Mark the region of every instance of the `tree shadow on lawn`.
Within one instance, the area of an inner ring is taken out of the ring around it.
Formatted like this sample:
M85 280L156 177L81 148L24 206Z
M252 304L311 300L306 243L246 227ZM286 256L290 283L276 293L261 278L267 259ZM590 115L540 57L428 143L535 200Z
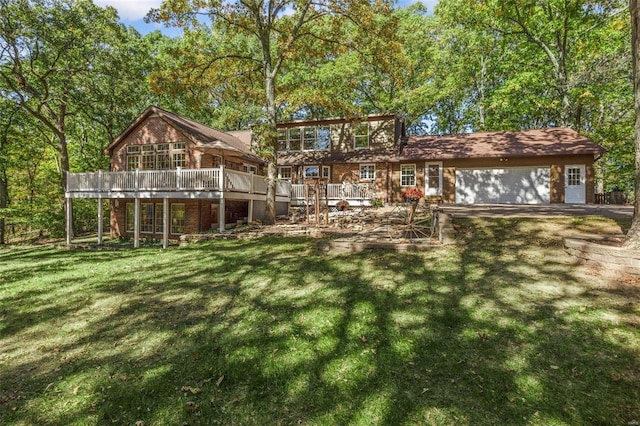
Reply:
M131 276L94 288L91 303L61 312L62 320L86 322L55 345L22 364L13 363L0 373L0 383L13 389L0 389L0 420L47 424L132 424L141 419L147 424L507 424L529 423L624 424L640 417L638 378L638 331L621 320L638 314L635 309L619 310L618 295L590 287L561 249L532 226L524 230L520 221L467 221L459 228L458 245L426 253L375 252L344 256L329 256L316 252L314 242L304 239L269 239L210 243L167 252L172 256L149 257L134 280Z

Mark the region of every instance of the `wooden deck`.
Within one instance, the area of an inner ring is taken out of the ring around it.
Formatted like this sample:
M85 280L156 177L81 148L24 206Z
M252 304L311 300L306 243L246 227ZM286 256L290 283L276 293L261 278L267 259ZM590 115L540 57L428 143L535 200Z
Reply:
M267 184L264 176L225 169L221 167L205 169L143 170L112 172L99 171L90 173L67 173L67 183L66 198L191 198L218 199L222 198L250 200L266 200ZM291 194L291 184L285 181L281 181L276 183L276 196L278 202L289 202Z

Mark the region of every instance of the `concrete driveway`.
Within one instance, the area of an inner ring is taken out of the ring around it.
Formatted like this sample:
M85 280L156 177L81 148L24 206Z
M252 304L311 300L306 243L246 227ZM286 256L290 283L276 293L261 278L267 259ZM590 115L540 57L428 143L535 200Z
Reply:
M596 215L608 217L615 219L631 219L633 216L633 206L623 205L605 205L585 204L581 205L567 204L525 205L453 205L441 204L440 209L454 218L491 217L556 217L579 216L589 216Z

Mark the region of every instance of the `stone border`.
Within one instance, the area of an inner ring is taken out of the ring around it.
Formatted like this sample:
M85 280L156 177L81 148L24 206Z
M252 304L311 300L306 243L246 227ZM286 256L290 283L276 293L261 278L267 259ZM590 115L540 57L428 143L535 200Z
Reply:
M347 239L323 240L318 243L318 248L326 252L339 254L344 253L357 253L369 250L389 250L399 252L416 251L414 252L427 251L445 245L449 245L455 242L455 234L450 215L446 214L441 211L433 211L436 216L438 241L402 242L376 241L356 241Z
M564 245L566 252L580 261L586 264L594 263L608 270L625 273L640 275L640 251L636 250L628 249L619 246L603 243L610 237L603 236L564 238Z
M331 238L337 236L325 227L301 226L290 229L268 230L263 230L252 228L237 232L196 234L182 235L179 242L179 246L185 246L191 243L219 239L244 239L262 236L274 235L286 237L303 236L320 239L317 245L318 249L332 253L356 253L371 250L390 250L399 252L412 251L426 251L438 247L455 243L455 234L451 216L436 208L433 212L436 219L437 234L438 240L418 241L392 242L385 240L358 238L357 232L348 236L343 233L337 238Z

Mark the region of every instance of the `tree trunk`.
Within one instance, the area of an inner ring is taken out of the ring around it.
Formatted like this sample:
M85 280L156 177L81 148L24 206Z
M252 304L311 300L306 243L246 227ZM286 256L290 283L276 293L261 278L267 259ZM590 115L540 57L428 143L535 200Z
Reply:
M0 173L0 210L6 208L8 204L8 183L7 176L5 170L1 170ZM0 245L5 245L5 219L2 217L0 217Z
M270 67L265 67L265 89L267 105L267 116L268 128L265 134L265 140L268 151L268 156L266 159L268 163L267 184L266 209L264 220L265 224L270 225L275 223L276 211L276 189L277 167L277 111L275 97L275 85L273 73Z
M625 245L626 247L640 249L640 77L640 9L636 0L630 0L629 7L631 16L632 38L633 85L634 96L635 124L634 138L635 148L635 186L634 193L635 197L634 204L634 214L632 224L627 234Z
M65 108L63 108L61 116L58 123L58 131L56 135L58 140L58 151L60 155L61 177L62 192L65 193L67 188L67 174L70 170L70 165L64 119L65 115ZM65 218L70 217L73 224L73 212L72 203L64 203L65 214ZM70 229L71 237L73 237L73 227Z

